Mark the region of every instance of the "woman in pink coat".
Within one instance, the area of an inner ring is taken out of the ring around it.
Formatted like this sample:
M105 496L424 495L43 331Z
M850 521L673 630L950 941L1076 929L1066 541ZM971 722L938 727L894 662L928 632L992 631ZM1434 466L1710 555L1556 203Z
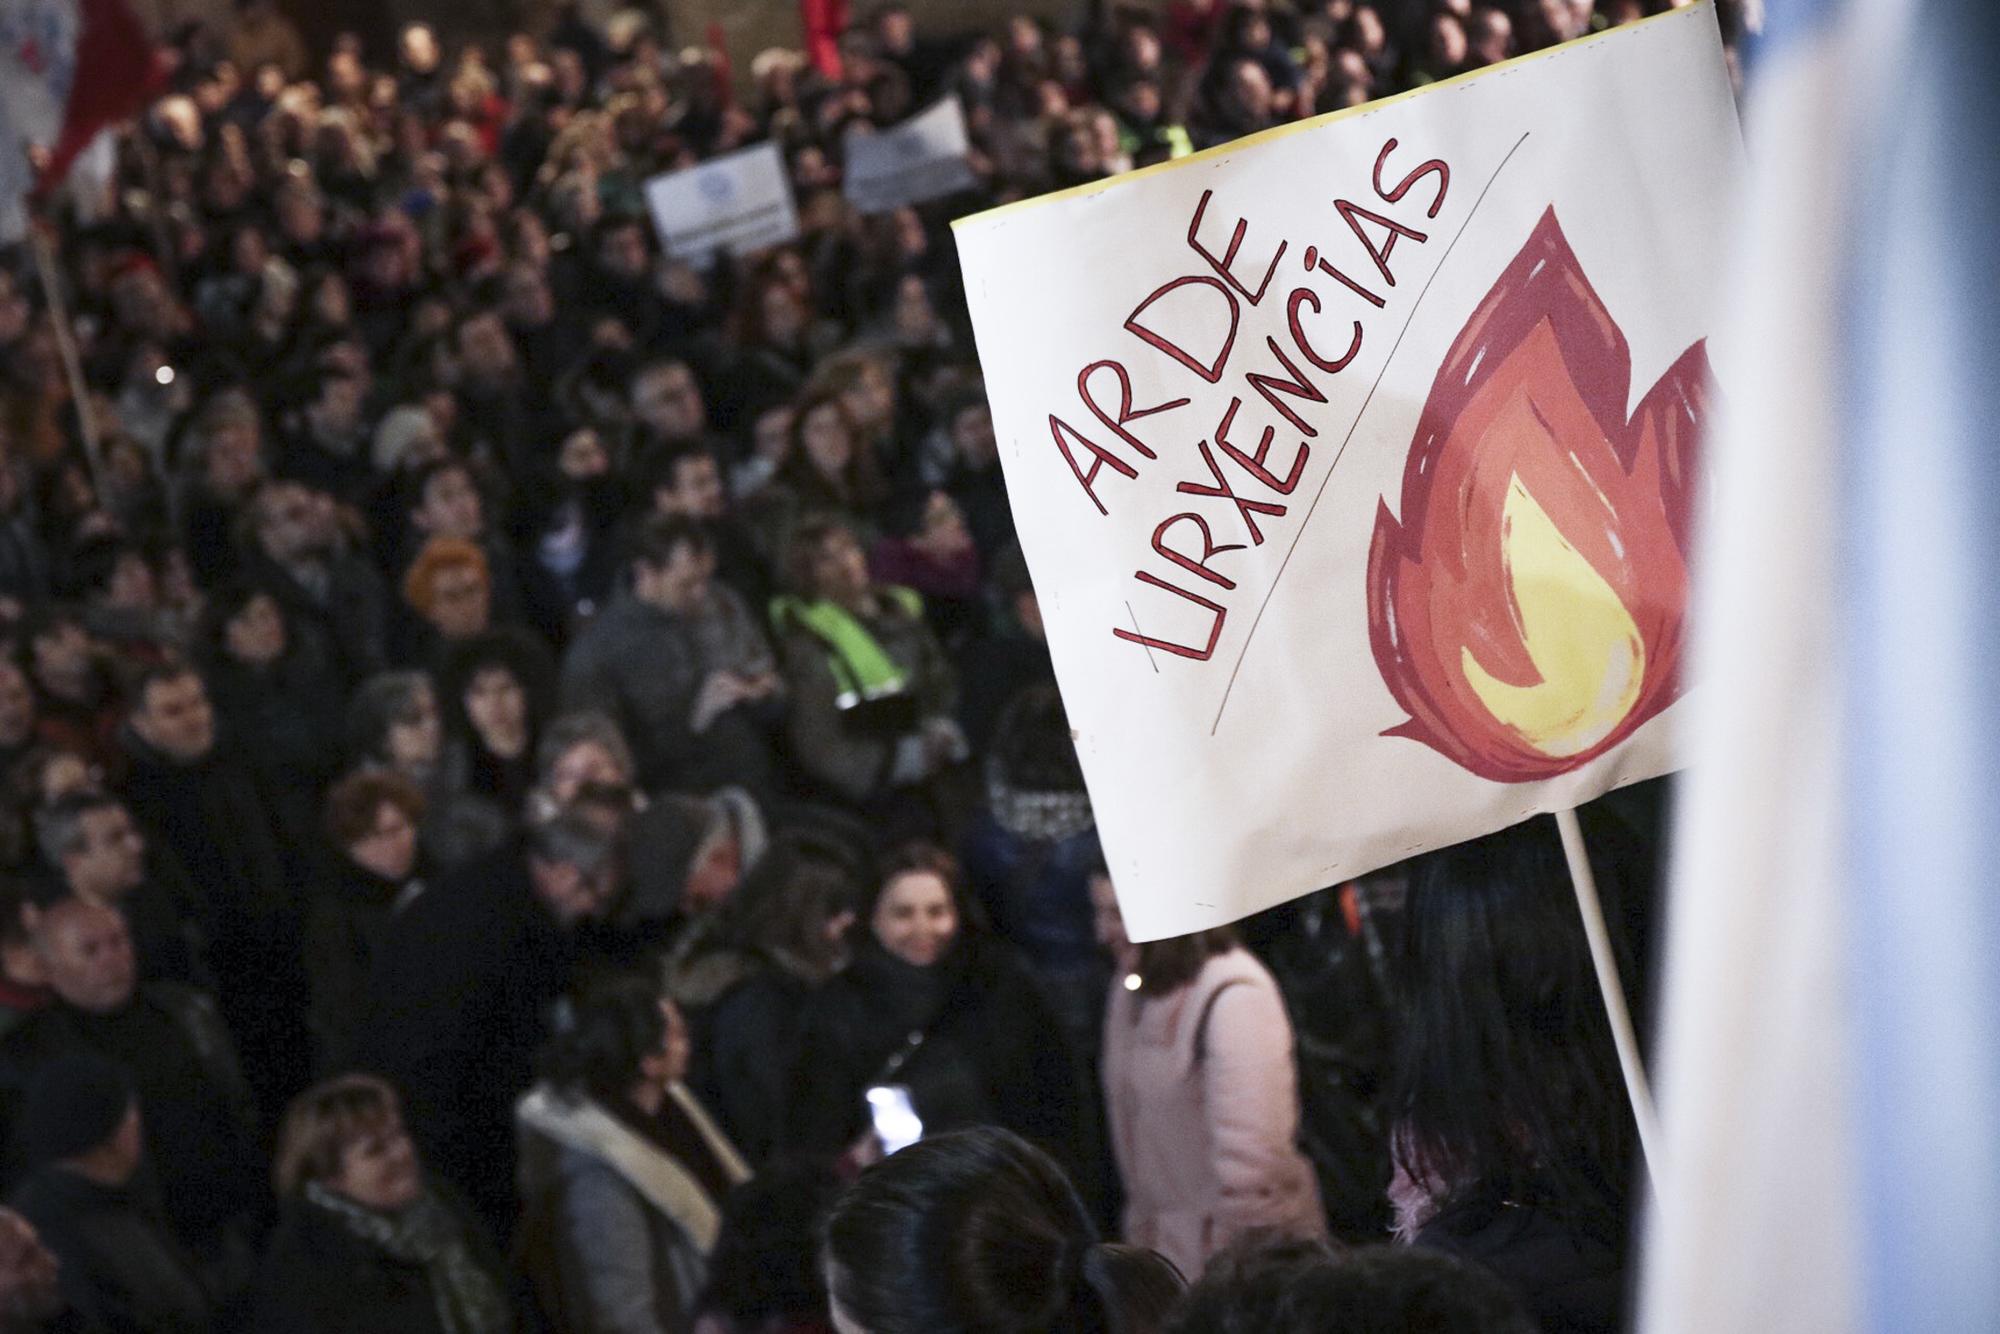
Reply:
M1314 1171L1297 1146L1299 1111L1292 1031L1275 980L1226 928L1134 947L1126 938L1108 877L1099 876L1091 883L1100 939L1119 961L1105 1022L1102 1068L1111 1140L1126 1192L1124 1238L1131 1244L1154 1248L1172 1260L1193 1282L1210 1256L1243 1232L1264 1228L1299 1237L1325 1236L1327 1227Z

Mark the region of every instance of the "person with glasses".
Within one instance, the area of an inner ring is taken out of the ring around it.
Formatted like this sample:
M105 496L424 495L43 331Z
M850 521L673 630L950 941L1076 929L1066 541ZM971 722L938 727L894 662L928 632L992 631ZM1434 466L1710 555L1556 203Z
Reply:
M259 1270L252 1328L277 1334L339 1334L391 1330L417 1334L509 1334L518 1327L503 1259L495 1240L450 1185L431 1174L405 1128L395 1092L380 1079L350 1073L320 1083L294 1099L281 1125L274 1172L281 1216Z
M374 962L393 923L426 889L423 848L419 833L427 807L422 792L402 776L387 770L360 770L334 784L325 801L325 841L310 896L305 947L312 999L309 1015L315 1043L315 1066L322 1071L340 1069L352 1048Z

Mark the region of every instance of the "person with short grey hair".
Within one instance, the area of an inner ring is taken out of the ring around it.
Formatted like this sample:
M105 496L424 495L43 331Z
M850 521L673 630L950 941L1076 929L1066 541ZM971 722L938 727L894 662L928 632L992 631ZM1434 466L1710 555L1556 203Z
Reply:
M536 751L537 792L554 805L566 804L585 783L631 783L635 772L633 754L620 727L608 714L592 710L565 712L546 727Z
M34 821L39 849L58 879L50 888L117 910L126 919L143 977L212 989L213 979L202 960L204 932L197 918L192 888L177 874L170 879L153 874L147 862L148 841L124 802L112 794L86 790L64 794L35 812Z

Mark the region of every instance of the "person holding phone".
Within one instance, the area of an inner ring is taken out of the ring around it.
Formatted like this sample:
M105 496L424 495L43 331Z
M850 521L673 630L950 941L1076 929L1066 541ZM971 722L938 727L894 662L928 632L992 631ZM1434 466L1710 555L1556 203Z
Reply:
M568 708L601 710L612 716L633 748L640 785L703 793L724 786L740 786L765 802L779 788L775 742L783 714L784 683L764 630L737 594L717 580L714 542L704 527L687 517L657 517L647 520L630 539L627 590L607 606L571 646L561 669L561 699Z
M1059 1027L1027 971L1004 944L984 933L966 898L956 861L936 846L913 842L895 853L859 915L862 924L852 964L823 988L807 1011L786 1103L786 1139L797 1149L837 1153L872 1141L876 1115L902 1140L912 1112L926 1135L981 1124L998 1124L1036 1143L1065 1163L1077 1162L1082 1110L1081 1077Z
M971 751L954 715L956 683L948 658L924 618L923 599L914 590L874 580L857 529L839 518L810 517L792 529L787 562L789 593L774 600L771 609L790 701L787 730L794 760L824 795L835 797L890 835L930 835L950 825L950 812L961 803L962 766Z

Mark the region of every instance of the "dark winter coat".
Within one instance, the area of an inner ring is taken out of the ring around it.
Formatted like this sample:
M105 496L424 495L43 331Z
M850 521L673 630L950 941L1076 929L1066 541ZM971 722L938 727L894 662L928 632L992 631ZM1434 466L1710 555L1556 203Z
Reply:
M1627 1276L1616 1247L1572 1228L1542 1208L1474 1198L1456 1204L1428 1222L1415 1237L1415 1244L1475 1262L1493 1271L1518 1295L1543 1334L1610 1334L1622 1328Z
M304 641L267 668L252 668L218 653L204 672L208 690L229 743L253 768L267 793L315 792L337 773L342 749L341 723L344 700L340 681L328 664Z
M532 1083L534 1056L545 1035L547 1011L567 988L578 953L576 942L534 895L523 849L513 847L461 869L425 893L392 923L379 948L356 1045L357 1064L391 1079L404 1093L406 1120L426 1164L460 1188L495 1228L509 1226L515 1213L513 1105Z
M865 1090L879 1080L908 1085L926 1134L981 1124L998 1124L1040 1145L1068 1165L1080 1157L1082 1091L1079 1072L1052 1015L1027 971L1003 944L966 935L943 961L928 968L915 968L889 955L867 937L854 963L815 995L806 1014L793 1067L784 1130L792 1148L838 1153L866 1131ZM920 1032L924 1038L893 1072L887 1066Z
M210 925L208 963L218 981L223 1014L238 1044L246 1072L268 1112L275 1113L309 1076L309 1041L305 1018L308 989L298 943L303 920L277 821L248 768L220 747L199 761L177 764L127 731L121 739L131 763L124 796L153 845L171 851L203 899L202 916Z
M996 782L989 782L989 801L968 830L963 845L963 860L970 883L986 909L997 934L1016 947L1042 987L1075 1049L1087 1053L1097 1046L1108 969L1096 941L1088 879L1102 855L1087 799L1082 793L1027 792Z
M197 992L164 983L146 983L121 1010L102 1015L86 1013L59 1001L34 1013L0 1041L0 1080L17 1098L44 1065L62 1054L84 1050L119 1063L130 1071L140 1100L147 1162L161 1185L165 1210L177 1235L207 1255L221 1253L258 1218L266 1204L265 1161L258 1146L255 1110L228 1033L212 1000Z
M280 837L269 806L246 765L219 746L200 760L184 764L165 756L127 729L120 738L129 765L124 798L153 844L170 849L209 904L219 930L226 935L276 930L292 908L294 896Z
M747 1160L756 1165L769 1159L780 1147L781 1116L798 1036L815 989L801 969L761 951L726 947L705 949L697 947L669 968L668 986L690 1021L692 1058L686 1082Z
M444 1334L430 1280L422 1265L395 1257L357 1236L328 1211L301 1198L286 1204L257 1277L253 1328L261 1334ZM473 1256L503 1290L508 1286L502 1261L482 1223L448 1186L430 1183L469 1239Z
M311 891L305 938L305 960L311 988L310 1020L315 1040L318 1069L330 1074L347 1065L368 1000L371 975L393 922L424 891L425 883L417 874L397 883L377 876L338 850L327 848Z
M29 1175L11 1201L59 1261L58 1288L73 1312L111 1334L210 1334L218 1314L193 1259L173 1239L160 1215L144 1201L144 1192L98 1184L52 1163Z

